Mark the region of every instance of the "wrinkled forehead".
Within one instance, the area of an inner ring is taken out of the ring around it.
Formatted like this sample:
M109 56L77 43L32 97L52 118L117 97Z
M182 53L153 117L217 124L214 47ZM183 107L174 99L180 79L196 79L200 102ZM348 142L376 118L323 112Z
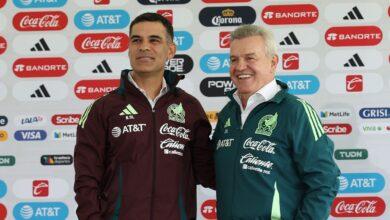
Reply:
M259 36L251 36L253 37L248 37L240 39L234 39L234 40L230 42L230 55L233 56L242 56L250 54L265 54L266 50L263 38Z
M158 22L142 22L135 24L130 31L130 37L136 36L138 37L142 37L159 36L164 39L166 38L168 33L167 32L162 24Z

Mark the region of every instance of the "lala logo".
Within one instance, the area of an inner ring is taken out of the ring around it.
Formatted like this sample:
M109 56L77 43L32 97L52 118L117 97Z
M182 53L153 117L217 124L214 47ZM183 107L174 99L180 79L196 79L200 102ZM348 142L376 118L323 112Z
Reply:
M185 111L182 105L182 103L178 104L172 104L168 107L167 111L169 120L174 121L181 123L185 123Z
M49 184L48 180L34 180L33 183L32 189L32 193L34 197L47 197L49 194Z
M161 15L167 19L172 25L173 23L173 11L171 10L157 10L156 13Z
M297 53L285 53L282 55L282 59L283 65L282 64L283 70L295 70L299 69L299 54Z
M363 76L361 75L347 75L346 78L346 91L349 92L359 92L363 91Z
M267 136L271 136L273 131L277 124L278 113L277 112L273 115L266 115L261 118L258 124L258 127L255 132L257 134L259 134Z
M229 48L230 46L230 40L231 34L232 33L223 31L219 33L219 44L220 48Z

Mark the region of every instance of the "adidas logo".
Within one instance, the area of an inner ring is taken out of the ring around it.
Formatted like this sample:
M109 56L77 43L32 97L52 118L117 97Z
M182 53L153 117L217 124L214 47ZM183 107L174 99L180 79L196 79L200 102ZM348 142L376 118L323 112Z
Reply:
M45 98L43 97L47 98L51 96L50 95L44 85L43 84L37 89L36 89L34 93L29 96L32 98Z
M230 127L231 125L230 118L228 118L228 119L225 123L224 128Z
M139 113L129 104L128 104L125 109L123 109L121 113L118 115L122 116L126 116L126 119L134 119L134 115L136 115Z
M289 35L285 37L284 40L279 43L281 45L300 45L300 43L297 38L293 32L291 32L288 34Z
M344 64L344 67L362 67L366 66L364 64L357 53L355 53L352 58L349 59L347 63Z
M356 6L352 8L352 10L347 13L348 14L343 17L343 20L360 20L364 19L358 8Z
M96 73L112 73L112 71L106 60L104 60L91 72Z
M42 38L34 45L35 46L31 48L30 51L50 51L50 49L47 44L45 40L43 39L45 38Z

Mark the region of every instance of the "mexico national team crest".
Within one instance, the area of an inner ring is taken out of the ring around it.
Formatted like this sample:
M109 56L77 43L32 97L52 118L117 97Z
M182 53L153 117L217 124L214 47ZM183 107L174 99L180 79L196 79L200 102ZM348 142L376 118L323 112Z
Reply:
M185 123L185 113L184 109L182 105L182 103L178 104L173 104L168 107L167 111L169 119L169 120L181 123Z
M277 124L278 113L277 112L273 115L266 115L261 118L258 124L258 126L255 132L257 134L259 134L267 136L271 136L273 131Z

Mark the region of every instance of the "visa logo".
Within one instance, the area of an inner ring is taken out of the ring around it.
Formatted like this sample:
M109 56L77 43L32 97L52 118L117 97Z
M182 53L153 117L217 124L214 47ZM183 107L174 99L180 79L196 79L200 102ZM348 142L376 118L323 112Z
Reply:
M16 204L13 210L13 214L16 220L17 219L42 220L51 219L59 219L57 220L63 219L63 220L67 218L69 212L68 208L64 203L60 202L22 202L17 204Z
M193 44L193 38L191 34L189 32L185 31L175 31L174 34L174 38L173 40L177 47L177 50L180 51L187 50L191 48Z
M64 6L66 4L67 0L13 0L14 5L19 8L55 8Z
M381 174L377 173L343 173L339 178L340 183L339 188L339 193L377 193L383 190L383 189L385 185L385 180L383 176Z
M214 54L207 54L202 57L200 61L200 65L201 69L203 72L212 74L215 73L229 73L230 65L230 57L228 53L216 53Z
M110 29L121 29L127 27L130 21L130 16L126 11L122 10L84 10L77 13L74 18L74 22L77 27L82 30Z
M46 139L47 135L46 131L42 130L19 130L14 133L14 138L19 141L41 141Z
M282 75L284 76L279 75L275 77L283 82L287 84L289 88L288 92L291 94L296 95L304 95L313 94L317 92L319 88L320 84L320 83L317 77L313 75Z
M360 117L365 119L374 118L390 118L390 108L361 108L359 112Z

